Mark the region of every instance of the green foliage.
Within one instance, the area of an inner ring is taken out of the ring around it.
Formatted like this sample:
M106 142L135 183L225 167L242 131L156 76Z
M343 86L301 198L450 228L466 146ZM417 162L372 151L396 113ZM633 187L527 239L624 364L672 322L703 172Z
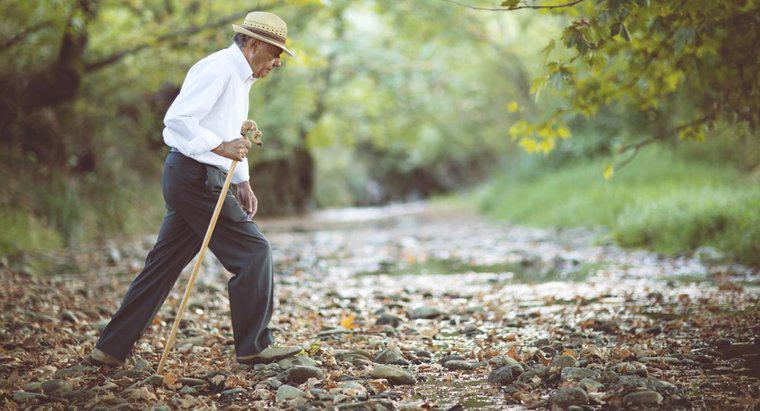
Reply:
M614 236L621 245L653 248L666 253L676 253L685 249L695 249L701 246L712 246L728 252L730 256L740 262L754 266L760 266L760 188L707 187L703 188L680 188L662 196L654 202L625 209L620 215L615 224Z
M64 244L56 231L52 229L35 217L19 210L3 208L0 208L0 225L3 229L0 232L0 254L16 254L22 251L31 250L45 250L54 249Z
M576 161L559 167L549 159L531 157L525 158L514 164L500 177L471 194L479 209L494 217L524 224L549 227L604 226L610 228L614 236L624 245L648 247L667 253L690 250L703 245L715 246L725 251L739 261L757 265L757 246L760 242L759 219L760 187L733 169L687 158L682 154L669 150L658 149L643 152L635 167L627 167L619 171L612 180L601 179L604 159Z
M553 40L542 50L546 57L545 73L534 80L531 91L537 99L560 99L562 104L537 115L526 115L526 120L516 123L510 130L510 135L529 151L549 152L555 145L556 139L564 137L556 129L579 115L589 118L597 116L604 107L617 106L624 111L639 111L646 114L647 121L637 124L645 133L646 143L677 137L682 140L703 140L716 123L759 125L760 118L760 62L757 45L760 41L760 2L752 0L736 1L635 1L603 0L580 2L572 7L554 8L547 12L566 17L569 21L560 38L563 49ZM631 147L622 145L623 151L630 151ZM553 87L550 94L544 90L549 86Z

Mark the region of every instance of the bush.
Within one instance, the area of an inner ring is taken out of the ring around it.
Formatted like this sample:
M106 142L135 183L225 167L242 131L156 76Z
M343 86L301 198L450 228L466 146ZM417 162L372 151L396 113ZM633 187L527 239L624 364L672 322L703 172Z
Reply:
M619 217L614 230L614 236L622 245L653 248L668 253L673 253L686 249L693 249L706 245L718 248L727 252L736 260L749 265L760 266L760 189L746 190L726 188L705 188L700 190L689 189L675 191L654 202L627 208Z
M492 217L522 224L550 227L606 226L623 246L650 247L658 252L671 253L690 250L707 245L719 248L738 261L755 266L760 265L758 245L760 240L760 187L738 171L723 164L691 159L682 154L661 148L652 148L642 152L636 160L615 174L611 180L603 180L604 159L583 160L555 169L544 161L520 160L492 181L469 195L479 209Z

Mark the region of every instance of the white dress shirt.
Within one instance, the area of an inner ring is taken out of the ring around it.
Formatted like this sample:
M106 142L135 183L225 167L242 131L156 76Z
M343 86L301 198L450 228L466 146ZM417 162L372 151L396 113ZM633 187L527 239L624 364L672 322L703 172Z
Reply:
M200 162L216 166L228 171L233 161L210 151L225 141L230 141L241 137L240 132L242 123L247 119L249 107L249 93L251 86L256 79L250 66L238 46L234 42L231 46L213 53L194 64L189 70L182 85L180 92L169 108L164 118L163 138L166 144L177 149L183 154ZM249 180L249 169L247 161L241 161L237 166L231 181L236 184Z

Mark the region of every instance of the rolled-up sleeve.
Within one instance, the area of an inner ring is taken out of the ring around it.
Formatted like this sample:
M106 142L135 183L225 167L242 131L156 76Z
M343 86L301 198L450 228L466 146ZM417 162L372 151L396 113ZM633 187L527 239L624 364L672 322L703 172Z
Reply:
M223 139L207 128L202 126L200 122L210 111L224 90L226 82L225 78L211 71L202 68L189 72L182 86L179 94L166 113L164 120L165 127L164 134L164 141L169 145L175 147L183 154L187 156L197 155L212 150L222 143Z
M249 180L249 168L248 159L246 158L237 165L234 174L233 172L232 183L237 184L241 183L245 181ZM253 152L249 151L249 154Z

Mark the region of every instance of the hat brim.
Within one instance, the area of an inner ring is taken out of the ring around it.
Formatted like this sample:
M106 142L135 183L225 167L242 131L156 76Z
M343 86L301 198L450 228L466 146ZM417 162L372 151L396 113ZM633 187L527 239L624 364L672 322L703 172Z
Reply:
M280 48L292 57L296 57L295 53L289 50L284 44L265 37L255 33L241 26L232 23L233 30L238 33L244 34Z

